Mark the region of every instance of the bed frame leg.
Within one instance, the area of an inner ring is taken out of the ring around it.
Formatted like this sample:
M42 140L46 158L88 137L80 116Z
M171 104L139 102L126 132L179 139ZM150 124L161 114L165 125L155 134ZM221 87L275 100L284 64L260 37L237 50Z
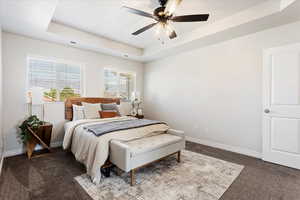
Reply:
M131 186L134 186L136 182L135 177L135 169L133 169L130 171L131 181Z
M111 167L104 167L106 168L101 168L101 173L106 177L110 177Z

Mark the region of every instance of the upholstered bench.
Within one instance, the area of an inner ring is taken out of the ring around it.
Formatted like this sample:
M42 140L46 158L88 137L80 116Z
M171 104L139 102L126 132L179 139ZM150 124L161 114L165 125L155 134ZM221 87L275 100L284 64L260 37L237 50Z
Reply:
M131 185L135 185L135 178L134 173L137 168L141 167L171 155L177 154L177 159L180 163L180 151L185 148L185 141L184 132L170 129L167 133L162 134L131 141L127 142L124 142L116 140L112 140L110 144L110 162L117 166L120 169L126 172L130 171L131 175Z

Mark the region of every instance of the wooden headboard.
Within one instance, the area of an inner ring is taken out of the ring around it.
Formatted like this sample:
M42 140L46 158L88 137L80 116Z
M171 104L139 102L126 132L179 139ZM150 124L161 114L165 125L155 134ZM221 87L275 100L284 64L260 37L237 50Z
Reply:
M115 103L119 105L120 103L120 99L118 98L105 98L81 97L76 97L74 98L68 98L65 102L65 119L68 120L72 120L73 118L73 111L72 106L73 104L78 105L82 105L82 102L93 103Z

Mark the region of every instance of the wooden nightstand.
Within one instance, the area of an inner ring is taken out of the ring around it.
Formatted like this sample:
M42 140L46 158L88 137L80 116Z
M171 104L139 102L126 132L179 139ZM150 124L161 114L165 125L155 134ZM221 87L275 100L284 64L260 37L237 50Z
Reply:
M29 159L33 157L32 155L37 144L40 144L42 147L50 152L51 152L50 146L51 140L52 131L53 125L50 123L47 122L42 125L41 125L37 131L33 131L29 126L28 129L31 134L31 138L27 143L26 145L27 149L27 155Z

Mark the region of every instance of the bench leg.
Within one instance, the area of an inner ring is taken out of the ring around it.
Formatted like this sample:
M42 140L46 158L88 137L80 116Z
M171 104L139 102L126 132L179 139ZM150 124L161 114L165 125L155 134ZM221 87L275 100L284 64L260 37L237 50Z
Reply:
M177 162L180 163L181 161L181 151L178 151L177 154Z
M133 168L130 172L131 180L131 186L134 186L136 181L135 178L135 171Z

